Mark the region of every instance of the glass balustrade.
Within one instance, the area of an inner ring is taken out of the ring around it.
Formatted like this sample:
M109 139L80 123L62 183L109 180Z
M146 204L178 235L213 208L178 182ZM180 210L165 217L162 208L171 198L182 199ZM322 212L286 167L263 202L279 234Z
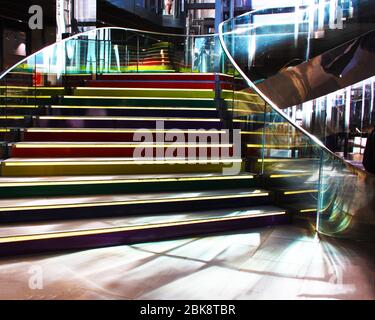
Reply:
M240 143L241 154L246 163L246 170L257 175L260 185L274 191L275 201L300 217L311 217L317 213L315 228L322 234L360 238L370 235L360 231L374 223L374 192L363 192L374 188L374 179L363 172L352 167L326 148L319 139L311 135L286 115L268 95L259 88L262 83L280 69L306 60L311 57L312 39L324 33L341 28L339 10L333 17L328 5L319 4L279 10L275 8L255 11L224 22L221 26L219 35L191 36L164 34L117 28L101 28L71 37L46 48L22 61L0 77L1 97L1 118L0 135L3 145L1 157L6 158L6 143L21 140L24 128L32 126L36 115L45 114L45 106L51 105L63 95L69 95L72 87L82 86L86 80L97 80L107 74L138 73L220 72L227 75L225 87L217 86L216 102L227 129L239 130L241 140L235 140L238 135L233 135L233 143ZM281 97L284 93L268 87Z
M293 9L289 12L275 8L254 11L224 22L220 27L220 38L226 57L235 68L235 77L239 86L233 93L233 100L229 109L234 125L241 128L243 137L242 146L246 153L246 159L249 167L263 177L264 184L271 188L279 187L284 194L293 195L283 205L290 205L291 209L300 214L317 213L315 228L320 234L364 240L375 239L373 230L375 217L374 196L375 178L361 170L354 167L327 149L320 140L303 129L296 120L288 117L271 97L276 97L288 94L287 90L280 90L283 86L267 87L266 80L283 68L306 61L312 56L312 44L314 38L345 28L344 21L337 21L341 16L332 17L331 2ZM296 79L306 77L314 78L314 75L307 72L296 75ZM310 90L301 86L298 90Z

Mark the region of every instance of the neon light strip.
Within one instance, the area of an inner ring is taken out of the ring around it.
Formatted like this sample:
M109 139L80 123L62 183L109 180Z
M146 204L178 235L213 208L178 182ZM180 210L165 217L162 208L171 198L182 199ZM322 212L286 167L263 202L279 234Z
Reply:
M247 131L241 131L241 134L248 135L262 135L279 136L294 137L297 136L292 134L286 133L268 132L258 131L259 132L253 131L255 132Z
M13 120L24 119L24 116L0 116L0 119L9 119Z
M303 161L310 161L314 160L316 161L320 159L316 158L297 158L293 159L289 158L276 158L274 159L258 159L258 162L286 162Z
M33 90L64 90L64 87L33 87L19 86L21 87L15 86L0 86L0 89L16 89Z
M187 92L187 90L178 88L179 89L173 88L123 88L95 87L78 87L77 86L76 91L125 91L154 91L159 92L157 91L178 92ZM194 92L210 92L210 93L215 90L212 89L194 89Z
M16 161L5 161L1 164L8 167L15 166L53 166L58 165L62 166L83 165L136 165L147 164L151 165L160 164L208 164L233 163L242 163L242 159L198 159L196 160L148 160L141 161L137 160L123 161L119 160L119 161L64 161L26 161L22 162Z
M228 108L228 111L239 112L247 113L252 114L262 114L265 112L253 110L243 109L232 108Z
M306 190L290 191L284 192L284 195L293 195L297 194L310 193L315 193L319 191L316 189L309 189L311 190Z
M270 178L283 178L294 177L305 176L309 176L315 174L312 172L310 173L299 173L283 174L274 174L270 175Z
M70 129L65 129L43 128L29 128L24 131L29 132L44 133L48 132L65 133L79 132L80 133L133 133L137 132L142 133L192 133L190 132L197 133L207 134L216 133L225 133L225 130L209 130L211 131L203 130L182 130L184 129L179 130L175 130L171 129L171 130L165 129L167 130L145 129L141 130L141 129L87 129L76 129L78 128Z
M35 99L33 98L38 99L49 99L52 97L50 96L39 96L31 95L33 96L27 95L0 95L0 97L7 98L26 98Z
M262 144L247 144L247 147L250 148L263 148L261 147L268 148L293 148L304 147L307 145L301 145L303 144L296 146L298 145L286 145L278 144L280 145Z
M129 99L138 100L178 100L205 101L212 101L215 99L213 98L198 98L182 97L184 98L178 97L140 97L122 96L124 97L118 96L112 96L114 97L106 96L64 96L64 99L115 99L120 99L125 100Z
M202 111L216 111L216 107L205 107L207 108L199 107L160 107L138 106L61 106L55 105L57 106L51 106L52 109L112 109L137 110L184 110L195 111L193 110Z
M301 208L300 213L306 213L315 212L318 210L316 208L313 208L309 209L302 209Z
M82 120L119 120L127 121L125 120L134 121L175 121L182 122L187 121L191 121L214 122L220 122L220 119L216 118L173 118L169 118L147 117L109 117L103 116L105 117L87 116L40 116L39 119L48 120L75 120L73 119Z
M193 148L228 148L234 146L231 144L172 144L174 143L166 144L141 144L143 143L125 144L121 143L115 144L105 144L107 143L99 144L101 143L89 144L80 143L74 144L67 144L61 143L57 144L53 144L29 143L31 144L23 143L17 143L12 146L18 149L41 148L140 148L138 147L147 148L164 148L168 147Z

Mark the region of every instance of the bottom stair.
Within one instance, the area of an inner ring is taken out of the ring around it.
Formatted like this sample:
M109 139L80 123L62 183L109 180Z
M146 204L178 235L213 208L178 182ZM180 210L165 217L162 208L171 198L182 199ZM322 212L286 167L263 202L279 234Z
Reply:
M250 227L285 223L289 221L290 217L285 210L272 206L260 206L258 207L246 207L239 209L223 209L189 212L185 212L162 214L151 214L134 216L73 220L64 220L21 223L4 225L0 230L0 256L38 253L48 251L83 249L150 241L154 241L179 237L249 228Z

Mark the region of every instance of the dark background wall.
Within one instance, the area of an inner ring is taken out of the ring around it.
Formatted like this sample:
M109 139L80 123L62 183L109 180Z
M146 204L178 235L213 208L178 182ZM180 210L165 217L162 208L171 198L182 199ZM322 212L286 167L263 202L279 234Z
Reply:
M23 58L24 53L28 55L44 47L49 44L54 43L56 38L55 32L56 28L56 16L55 0L0 0L0 72L5 69L10 67ZM31 16L28 12L31 5L40 5L43 9L43 24L44 28L41 30L31 30L28 25L28 21Z

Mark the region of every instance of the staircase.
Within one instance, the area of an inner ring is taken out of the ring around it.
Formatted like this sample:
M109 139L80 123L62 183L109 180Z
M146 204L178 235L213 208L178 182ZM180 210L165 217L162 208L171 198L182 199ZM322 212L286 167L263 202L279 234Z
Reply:
M39 88L35 97L27 97L27 87L23 98L7 96L7 114L2 123L18 141L8 144L9 157L1 162L0 197L0 218L2 225L0 232L0 254L7 255L59 250L89 248L232 230L290 221L289 211L278 205L274 198L276 193L269 189L264 189L259 175L246 170L246 161L232 156L233 143L215 143L209 141L205 144L177 143L171 154L165 154L172 145L167 136L177 132L186 139L190 130L195 128L203 139L213 134L223 135L225 127L215 102L215 74L124 74L103 76L98 80L86 80L81 86L72 88ZM152 158L133 157L141 142L135 136L144 134L152 138L163 137L165 142L143 144L142 149ZM220 74L223 101L231 102L230 78ZM189 160L187 151L195 150L197 154L204 149L207 153L207 159ZM228 157L215 158L211 153L214 148L229 149ZM241 170L232 174L225 174L223 169L237 163ZM162 121L163 128L156 127L156 121Z
M23 88L25 94L13 97L7 92L7 113L0 121L4 128L0 133L9 135L16 141L8 144L8 156L1 164L0 193L0 255L6 255L99 247L212 233L289 222L292 216L316 213L316 181L309 181L312 173L303 169L308 165L312 168L317 159L301 159L291 156L274 157L274 152L287 152L304 147L299 142L291 143L290 136L283 132L283 122L259 105L254 94L235 91L232 77L212 74L127 73L102 75L96 79L69 79L69 83L80 84L74 87L39 87L35 96L29 96L29 88ZM239 157L234 154L234 144L230 141L213 141L212 136L222 137L227 131L219 104L232 116L234 129L241 129L242 144ZM260 142L265 123L279 140ZM190 130L194 130L207 143L188 142ZM192 152L199 156L204 150L206 158L191 159L186 156ZM215 77L220 78L220 98L215 91ZM225 171L232 166L238 166L239 170L232 173ZM181 141L170 141L177 132ZM246 116L241 116L241 109L246 106ZM150 139L152 143L143 141L141 137ZM271 119L265 121L265 115Z

